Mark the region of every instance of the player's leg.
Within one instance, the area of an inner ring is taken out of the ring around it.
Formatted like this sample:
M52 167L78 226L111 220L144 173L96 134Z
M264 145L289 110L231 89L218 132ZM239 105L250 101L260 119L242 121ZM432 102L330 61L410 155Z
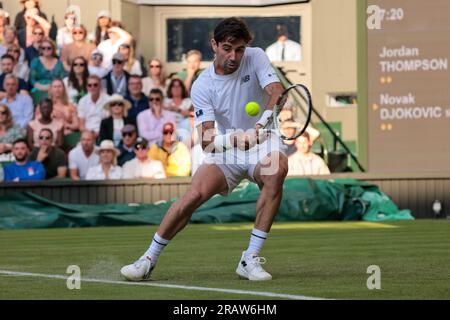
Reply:
M287 158L281 151L274 151L269 154L261 161L256 166L253 173L253 178L260 188L261 192L256 205L256 217L254 227L251 234L248 248L243 253L236 272L241 276L250 280L269 280L273 277L260 266L266 262L264 258L259 257L259 254L270 230L274 219L278 211L282 196L283 185L288 169L288 163Z
M189 190L177 201L170 207L168 211L154 236L150 246L146 252L133 264L125 266L121 269L122 275L129 280L136 281L145 280L149 278L152 271L156 265L157 260L161 252L173 237L186 226L195 210L215 194L224 192L229 188L223 172L217 165L203 165L199 168L194 176Z

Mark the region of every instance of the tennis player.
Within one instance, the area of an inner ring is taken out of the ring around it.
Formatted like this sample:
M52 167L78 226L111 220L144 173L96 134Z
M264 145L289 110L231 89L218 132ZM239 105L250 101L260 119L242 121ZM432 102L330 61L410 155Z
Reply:
M178 232L184 228L197 208L216 194L227 195L245 178L257 184L261 191L256 207L256 217L248 248L242 252L236 271L239 276L251 280L269 280L273 277L261 267L267 261L259 255L270 230L281 201L283 183L288 171L288 162L283 145L277 135L263 136L257 132L268 122L277 99L282 92L283 88L263 49L247 47L252 37L246 24L241 19L233 17L222 20L216 27L211 42L215 55L215 61L203 71L192 87L191 97L195 108L196 122L203 148L207 153L206 158L194 176L189 191L171 206L158 229L148 250L134 263L123 267L120 273L130 281L148 280L161 252L165 248ZM248 116L245 111L245 105L250 101L255 101L266 108L255 117Z

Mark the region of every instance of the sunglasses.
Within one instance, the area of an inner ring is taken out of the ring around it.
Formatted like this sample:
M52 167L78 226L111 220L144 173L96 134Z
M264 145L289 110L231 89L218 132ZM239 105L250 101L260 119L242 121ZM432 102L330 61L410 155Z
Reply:
M155 101L160 102L161 100L161 98L149 98L149 101Z
M41 32L33 32L33 35L37 35L42 36L45 34Z
M47 141L51 139L51 137L49 136L39 136L39 139L42 140L46 140Z
M94 54L96 55L93 55L93 59L102 59L104 58L100 55L98 54Z
M124 44L119 47L130 49L131 48L130 45L126 44Z
M131 137L136 133L134 132L126 132L128 133L123 133L123 137L128 137L126 136Z
M97 87L100 85L97 83L89 83L88 82L87 87L91 88L93 87Z
M146 150L147 148L147 146L138 145L134 147L136 148L134 149L139 150Z
M82 31L75 31L71 33L74 35L84 35L84 32Z
M114 102L116 103L111 103L111 107L117 106L124 107L124 104L121 102Z
M5 110L3 110L1 111L0 112L1 115L6 115L7 113L7 111Z
M161 65L150 65L150 68L161 68Z
M51 47L40 47L40 49L44 51L49 51L54 49Z
M113 60L112 63L115 64L123 64L123 61L117 60Z
M173 134L173 131L171 130L164 130L163 133L163 135L172 134Z
M73 66L76 67L85 67L85 64L83 63L74 63Z
M20 49L8 49L7 52L11 52L20 53Z

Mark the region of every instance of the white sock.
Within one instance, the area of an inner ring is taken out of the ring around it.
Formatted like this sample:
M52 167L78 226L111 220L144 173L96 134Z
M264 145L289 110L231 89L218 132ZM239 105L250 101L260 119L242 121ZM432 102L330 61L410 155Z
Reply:
M255 228L252 231L252 232L248 248L246 251L246 254L254 254L259 255L260 252L264 243L267 238L268 233L259 230Z
M151 244L149 248L144 254L141 258L142 259L143 258L150 257L153 265L157 263L156 262L161 252L167 245L170 241L162 238L156 233L155 234Z

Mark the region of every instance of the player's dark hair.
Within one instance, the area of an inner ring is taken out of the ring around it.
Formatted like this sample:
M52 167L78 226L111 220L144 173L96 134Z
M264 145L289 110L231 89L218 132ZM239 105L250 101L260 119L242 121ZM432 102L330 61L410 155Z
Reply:
M8 54L5 54L1 56L0 60L9 59L13 61L14 63L15 59L12 55Z
M19 143L24 143L27 147L29 150L29 147L27 139L23 138L19 138L15 140L14 141L12 144L13 146Z
M245 22L241 19L236 17L230 17L232 18L227 18L221 21L216 27L214 31L214 39L217 44L224 41L234 42L237 40L242 39L248 44L253 38L248 27Z

